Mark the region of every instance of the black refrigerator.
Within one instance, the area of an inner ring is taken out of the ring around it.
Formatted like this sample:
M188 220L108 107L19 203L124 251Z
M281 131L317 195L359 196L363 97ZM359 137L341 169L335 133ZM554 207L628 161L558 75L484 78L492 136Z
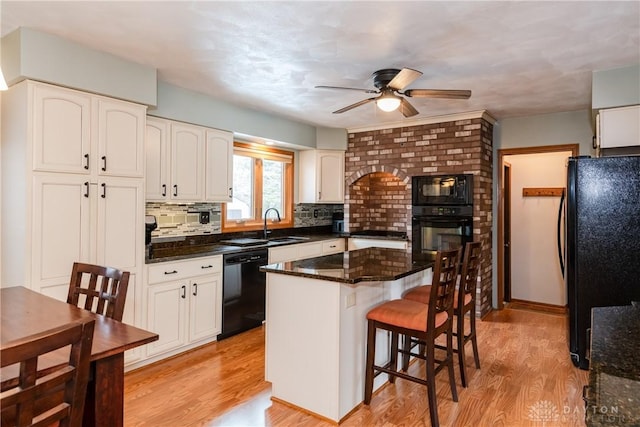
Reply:
M588 354L590 339L591 307L627 305L634 301L640 301L640 156L621 157L575 157L569 158L567 174L566 235L566 271L565 278L568 294L569 320L569 343L571 359L576 366L587 370L589 365Z

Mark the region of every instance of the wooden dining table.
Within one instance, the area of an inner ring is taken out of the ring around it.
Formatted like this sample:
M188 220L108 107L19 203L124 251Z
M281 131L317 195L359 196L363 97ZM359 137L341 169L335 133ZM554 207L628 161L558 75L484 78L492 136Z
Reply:
M123 425L124 393L124 352L129 349L149 343L159 339L157 334L99 315L22 287L18 286L0 289L1 323L0 340L2 344L70 323L91 319L95 319L95 324L91 355L90 380L88 385L85 403L83 425L88 426L97 426L114 427ZM4 385L16 380L17 369L0 369L0 382ZM44 360L42 368L46 369L64 361L64 357L52 355Z

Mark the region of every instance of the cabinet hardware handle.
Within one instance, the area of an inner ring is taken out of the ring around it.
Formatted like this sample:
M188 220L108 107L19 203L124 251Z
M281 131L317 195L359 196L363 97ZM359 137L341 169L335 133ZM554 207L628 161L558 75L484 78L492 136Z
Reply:
M166 188L167 188L166 184L162 184L162 196L165 197L166 197L167 193L166 195Z
M231 186L229 189L229 198L231 198L232 200L233 196L233 189Z
M334 245L330 245L330 248L335 248L338 246Z
M198 287L197 283L194 283L193 286L194 290L192 294L193 296L197 296L197 285Z
M106 183L102 183L101 185L102 189L102 193L101 198L106 198Z
M175 183L174 185L174 192L173 196L176 197L177 197L178 193L178 187Z
M106 171L107 165L106 156L102 156L101 159L103 162L102 171Z
M318 194L318 200L319 200L323 199L321 197L321 191L319 191Z
M88 181L84 183L85 188L85 192L84 197L87 198L89 197L89 183Z
M84 169L87 170L89 169L89 154L86 154L84 155L85 161Z
M186 299L186 286L184 285L181 286L182 290L182 293L181 298Z
M214 267L211 265L206 265L208 266L201 266L201 269L206 269Z
M174 271L168 271L170 272L165 271L164 273L165 275L176 274L178 273L177 270L172 270Z

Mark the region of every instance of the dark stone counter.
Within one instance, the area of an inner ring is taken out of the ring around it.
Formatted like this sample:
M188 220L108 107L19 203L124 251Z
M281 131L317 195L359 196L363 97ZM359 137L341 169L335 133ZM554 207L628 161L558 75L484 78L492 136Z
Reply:
M279 241L270 241L264 244L248 246L237 246L226 244L222 240L234 238L235 236L214 235L200 236L178 237L154 239L151 247L147 249L147 254L145 258L145 264L149 264L172 261L209 256L236 253L259 249L264 249L272 247L313 242L337 238L342 237L335 234L310 234L296 233L296 236L305 236L305 240ZM276 235L271 238L277 239L282 236Z
M392 281L432 267L434 262L427 260L418 260L413 258L411 252L406 250L371 247L325 256L295 261L276 263L261 267L261 271L298 276L303 277L352 284L365 281Z
M586 403L586 426L640 426L640 362L638 358L640 354L640 306L622 306L620 307L598 307L592 309L591 352L589 375L589 383Z

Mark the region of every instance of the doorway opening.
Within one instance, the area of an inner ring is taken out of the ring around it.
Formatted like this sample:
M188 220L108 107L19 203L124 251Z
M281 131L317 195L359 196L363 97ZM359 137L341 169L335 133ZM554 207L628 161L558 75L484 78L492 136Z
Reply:
M512 243L515 232L512 228L515 213L511 209L511 200L516 195L512 193L512 165L507 160L506 156L566 152L570 152L572 156L577 156L579 151L579 144L564 144L566 145L543 146L498 150L498 197L498 248L497 259L498 278L497 289L498 293L497 308L503 310L505 301L510 302L514 297L512 291L512 279L513 268Z

